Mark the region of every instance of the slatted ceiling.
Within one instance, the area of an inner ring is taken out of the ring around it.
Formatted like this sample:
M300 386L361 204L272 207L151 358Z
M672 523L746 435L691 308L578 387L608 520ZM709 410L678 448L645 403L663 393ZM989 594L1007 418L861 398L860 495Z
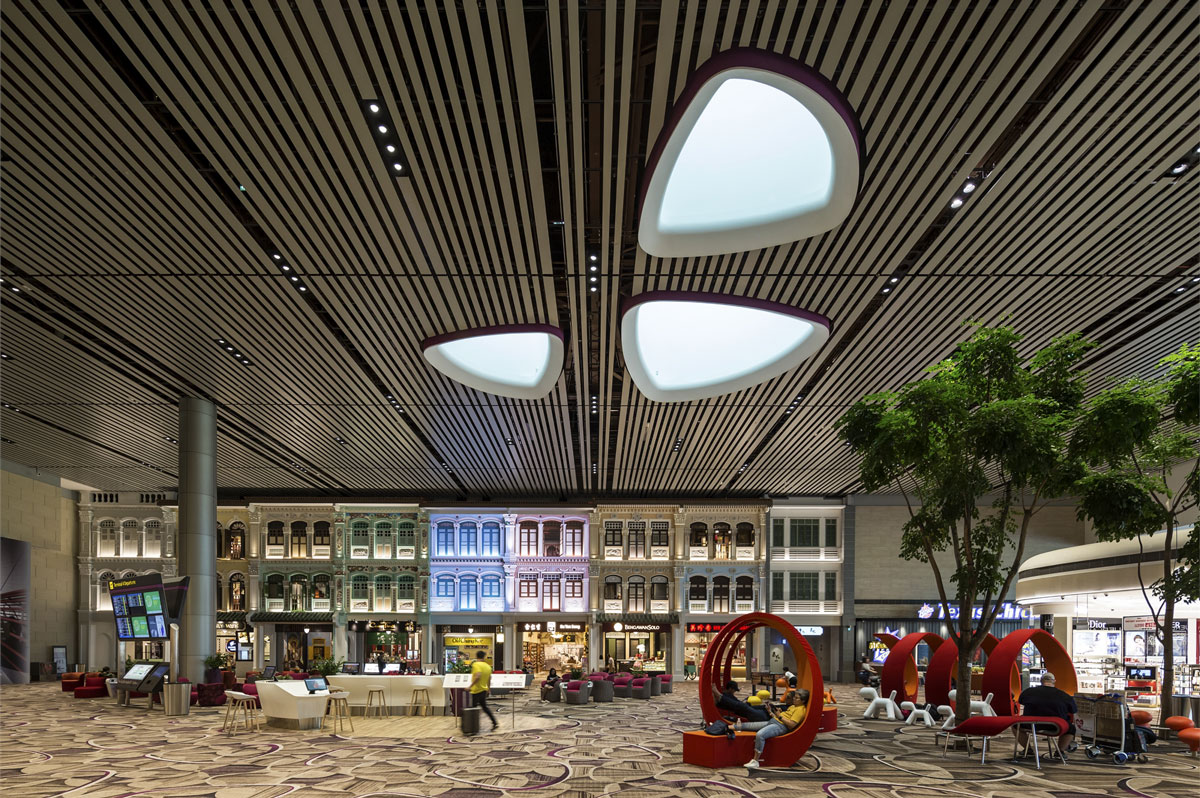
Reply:
M1087 364L1107 377L1141 373L1195 333L1195 302L1187 294L1164 302L1173 271L1197 246L1195 180L1156 180L1197 138L1188 91L1196 68L1194 23L1180 7L1133 3L1122 10L1044 4L927 6L758 2L465 7L431 14L419 5L156 7L86 6L95 19L27 1L5 4L3 32L5 188L4 267L29 275L45 309L23 311L50 327L81 318L100 341L80 349L6 312L5 348L30 365L3 364L5 399L53 405L53 423L158 456L162 413L105 404L154 384L169 400L198 386L222 402L220 483L228 488L503 496L578 496L600 492L696 495L832 492L854 483L855 465L832 431L832 423L857 396L911 380L968 334L961 319L1016 320L1030 347L1086 325L1106 344ZM834 78L862 114L870 153L860 201L848 222L824 236L769 250L666 262L636 250L635 196L645 155L691 70L721 48L751 42L797 56ZM718 399L664 406L644 400L623 372L616 321L622 292L663 289L731 291L805 306L834 318L834 338L812 361L773 382ZM568 332L567 374L550 396L532 403L498 399L456 385L426 365L418 341L449 329L526 321L558 322ZM412 177L394 180L380 155L358 102L378 96L392 116ZM973 167L995 149L995 171L960 211L946 218L946 206ZM264 247L277 247L311 288L314 307L281 276ZM1065 80L1058 76L1065 51L1104 18ZM217 350L213 337L227 337L256 363L248 370ZM86 25L110 35L121 58L100 51ZM600 293L588 293L589 252L599 254ZM878 293L902 262L910 272L885 300ZM169 114L197 151L183 152L180 133L162 127ZM251 279L179 279L184 274L259 275ZM403 402L404 417L383 401L378 385ZM294 460L316 469L307 477L282 467ZM807 397L791 415L785 409L802 389Z

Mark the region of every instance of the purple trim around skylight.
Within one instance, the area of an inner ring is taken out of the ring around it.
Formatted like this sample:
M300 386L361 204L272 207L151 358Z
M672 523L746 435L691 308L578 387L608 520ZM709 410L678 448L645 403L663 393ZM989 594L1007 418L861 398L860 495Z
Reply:
M423 340L421 345L422 351L452 341L491 335L529 333L542 333L552 335L556 337L565 344L565 333L559 328L552 325L533 323L525 324L497 325L451 332L432 336Z
M640 218L650 183L666 145L692 101L706 83L722 71L738 68L758 69L779 74L803 84L817 93L835 109L846 124L854 140L860 161L859 178L860 188L866 159L866 149L861 123L849 102L833 82L811 67L788 57L755 48L735 48L715 55L694 71L683 91L676 100L647 160L640 188L638 203L638 217Z
M697 302L745 307L796 317L824 327L832 333L833 327L830 319L820 314L790 305L756 298L705 292L660 290L642 293L622 300L620 313L622 320L627 313L638 305L658 301Z

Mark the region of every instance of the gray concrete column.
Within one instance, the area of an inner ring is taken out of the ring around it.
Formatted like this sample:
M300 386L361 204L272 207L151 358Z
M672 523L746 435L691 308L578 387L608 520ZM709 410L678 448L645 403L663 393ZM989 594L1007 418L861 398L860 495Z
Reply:
M181 634L179 673L196 683L203 682L203 659L213 652L215 645L216 519L216 409L211 401L193 397L182 397L179 410L179 509L178 532L179 574L192 577L180 624Z

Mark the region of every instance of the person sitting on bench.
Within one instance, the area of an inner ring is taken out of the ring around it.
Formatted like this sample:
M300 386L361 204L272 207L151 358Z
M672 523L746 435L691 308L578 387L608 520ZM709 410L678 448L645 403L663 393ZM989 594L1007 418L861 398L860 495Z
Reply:
M1073 716L1078 710L1073 697L1056 687L1056 677L1048 671L1042 675L1041 686L1028 688L1020 694L1018 701L1022 706L1024 715L1062 718L1068 725L1067 732L1058 738L1058 747L1064 759L1068 752L1075 750L1074 741L1076 730L1073 721ZM1023 748L1026 744L1026 731L1023 727L1018 734L1018 742Z
M732 680L726 683L724 692L718 692L716 685L712 685L712 691L716 700L717 708L746 720L761 722L768 721L770 717L765 709L754 707L736 697L738 689L738 683Z
M807 689L800 689L792 692L792 704L781 712L771 707L772 720L755 723L738 722L734 728L739 731L756 731L754 758L745 764L746 768L759 768L759 761L768 739L792 731L804 721L807 713L807 705L810 694Z

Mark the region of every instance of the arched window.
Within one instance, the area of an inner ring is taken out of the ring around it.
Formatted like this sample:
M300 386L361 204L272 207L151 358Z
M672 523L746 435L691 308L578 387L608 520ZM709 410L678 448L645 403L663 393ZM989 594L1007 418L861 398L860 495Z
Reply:
M402 574L397 579L397 587L396 594L398 602L409 602L410 605L415 604L415 579L412 575L406 574ZM404 611L403 607L397 609Z
M161 521L154 519L148 519L145 524L145 537L143 546L144 556L149 557L162 557L162 532Z
M308 580L306 575L300 574L296 574L291 577L289 584L289 609L294 611L296 610L305 611L308 609L307 604Z
M713 606L712 611L715 613L728 613L730 610L730 587L731 581L729 577L725 576L718 576L713 579Z
M267 556L283 557L283 549L285 542L284 523L281 521L273 521L268 523L267 543L268 547Z
M646 610L645 599L645 581L643 577L639 576L631 576L628 581L628 612L633 613L644 613Z
M280 574L272 574L267 577L266 585L267 610L284 610L285 593L284 577Z
M459 609L465 611L474 611L478 610L478 599L477 580L475 576L471 575L467 575L460 578L459 591Z
M744 575L737 577L735 585L735 601L739 603L749 602L752 603L754 599L754 579L750 576Z
M442 521L437 524L436 543L436 556L447 557L454 555L454 527L452 523L448 521Z
M609 611L620 611L622 598L622 581L620 576L613 575L605 577L603 587L603 596L605 603L605 609ZM615 606L610 607L609 602L615 602Z
M352 609L365 611L369 609L370 578L366 575L360 573L352 575L350 580L351 594L351 603Z
M501 553L500 539L501 539L499 522L483 522L482 528L481 555L488 557L498 557Z
M108 582L114 579L114 573L107 571L103 571L98 574L98 592L96 606L98 611L112 611L112 602L111 597L108 591Z
M369 525L367 521L360 519L352 522L351 527L351 556L355 558L368 558L370 555L370 544L371 546Z
M755 530L753 525L747 522L737 523L736 532L736 547L740 548L751 547L755 546Z
M708 543L708 529L706 524L699 522L691 524L690 530L689 545L692 547L707 547Z
M245 577L239 573L235 573L230 576L229 585L229 609L235 611L243 611L247 609L245 598Z
M308 544L307 523L300 521L296 521L291 524L291 547L290 558L308 558Z
M141 536L138 521L129 519L122 522L121 527L121 557L137 557L141 556L140 548Z
M435 597L440 598L447 598L452 599L455 593L454 586L454 577L447 575L442 575L437 578L435 582Z
M458 552L460 556L474 557L477 556L477 538L478 536L476 523L469 521L465 521L459 524L459 545Z
M226 555L229 559L243 559L245 556L245 546L246 534L244 522L237 521L230 524L228 530L227 535L228 545Z
M565 526L565 530L562 545L562 552L563 556L574 557L583 556L584 550L584 526L582 522L576 521L568 521Z
M534 557L538 556L538 531L536 522L530 521L524 521L520 523L519 532L519 556Z
M375 558L380 559L390 559L394 556L392 547L393 537L392 523L388 522L378 522L375 527Z
M714 557L718 559L727 559L732 557L732 531L730 525L722 522L714 524L713 531L713 536L715 547L715 552Z
M375 575L374 584L374 611L385 611L389 612L393 610L392 599L392 579L390 575L383 574Z
M117 555L117 526L115 521L110 519L99 521L98 530L98 538L97 555L103 557L112 557Z
M543 525L543 556L550 557L556 557L561 556L562 526L561 522L557 521L546 521Z
M415 524L411 521L400 521L397 526L397 539L396 543L398 551L396 556L407 557L411 557L415 556L415 548L416 544L415 535Z
M707 581L706 577L697 575L690 578L689 583L689 591L688 595L690 608L693 612L708 612Z
M331 538L330 523L326 521L319 521L314 523L313 528L313 537L314 555L317 554L316 548L321 546L320 556L325 557L329 557L329 548L331 545Z
M666 576L657 575L651 578L650 589L651 612L657 613L669 611L669 582Z
M628 557L632 559L644 559L646 556L646 525L644 521L631 521L628 525Z
M481 597L485 599L498 599L502 597L502 583L500 577L493 575L483 576L481 587Z
M313 600L328 600L330 597L330 576L327 574L317 574L313 576L312 585L312 596Z

